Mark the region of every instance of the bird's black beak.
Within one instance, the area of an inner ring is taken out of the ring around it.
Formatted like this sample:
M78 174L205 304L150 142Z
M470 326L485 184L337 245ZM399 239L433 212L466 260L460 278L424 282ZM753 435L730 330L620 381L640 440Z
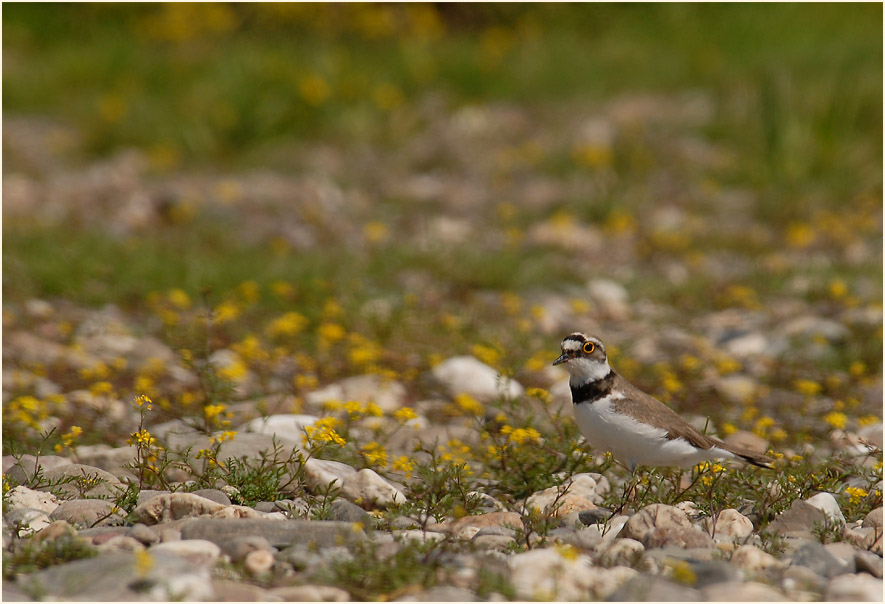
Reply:
M553 366L561 364L566 362L570 359L566 353L562 353L552 364Z

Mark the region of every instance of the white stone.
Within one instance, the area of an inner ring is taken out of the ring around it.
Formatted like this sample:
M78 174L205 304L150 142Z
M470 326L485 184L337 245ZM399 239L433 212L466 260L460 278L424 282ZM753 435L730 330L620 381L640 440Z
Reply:
M377 374L367 374L359 376L349 377L333 383L319 390L310 393L305 396L306 403L317 406L329 401L356 401L364 404L373 401L384 413L391 413L402 407L406 400L407 393L405 387L400 383Z
M643 555L645 548L641 543L633 539L625 538L600 542L598 547L600 551L600 561L603 566L627 566L632 567Z
M829 493L823 492L815 495L807 500L808 503L824 512L831 520L843 525L847 522L834 496Z
M212 563L220 557L221 553L220 547L211 541L200 539L186 539L188 540L170 541L156 544L151 546L148 551L154 555L170 554L180 556L187 559L195 564L202 565L207 565Z
M769 586L761 583L754 582L726 581L709 585L701 589L704 598L708 601L726 601L730 602L753 601L763 602L768 601L789 601L789 599L780 592Z
M245 558L244 562L244 566L248 573L254 576L260 575L268 572L272 569L274 562L274 556L270 551L264 550L256 550L248 553Z
M736 510L732 509L725 509L718 513L715 524L709 517L705 521L705 525L707 532L713 536L715 542L720 542L725 541L729 542L742 541L748 537L753 533L753 525L749 518L745 517Z
M629 296L628 291L620 283L605 279L594 279L587 284L587 290L590 296L603 312L614 318L624 318L628 313L629 308L628 304Z
M334 483L334 488L342 489L345 479L356 474L356 470L347 464L335 461L310 458L305 462L304 469L304 474L306 485L312 492L325 491L328 487Z
M493 400L503 395L508 398L515 399L522 395L524 391L523 387L516 381L502 376L494 369L472 356L458 356L447 359L433 368L432 374L441 384L445 386L451 396L465 393L483 402Z
M752 545L741 545L733 554L730 561L734 564L745 570L752 571L758 571L770 568L779 568L785 565L773 556Z
M304 427L313 425L319 419L317 416L301 414L276 414L261 418L256 418L243 425L242 431L247 432L276 435L287 438L297 443L301 443L305 434Z
M373 470L366 468L344 478L342 488L342 493L349 501L371 504L376 507L384 508L392 504L404 503L406 499L404 493L379 475Z
M841 575L833 578L827 587L824 599L826 601L860 601L883 602L883 580L875 578L865 573Z
M758 387L757 381L745 375L737 374L720 377L714 380L712 385L716 391L730 402L740 404L749 402L756 394Z
M623 567L608 569L594 567L591 558L583 554L573 554L563 555L562 549L554 547L534 550L512 556L508 560L512 580L518 600L550 600L583 601L590 599L604 599L616 590L621 585L637 574L635 570Z
M17 486L9 492L7 496L8 502L11 508L22 507L41 511L49 514L57 508L60 504L56 497L50 493L33 490L23 486Z

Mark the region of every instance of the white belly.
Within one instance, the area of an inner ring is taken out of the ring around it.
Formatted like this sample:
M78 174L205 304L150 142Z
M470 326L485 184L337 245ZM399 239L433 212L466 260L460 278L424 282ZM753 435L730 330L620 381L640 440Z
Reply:
M659 466L680 466L689 467L706 460L721 458L735 458L733 454L715 447L709 450L700 449L681 438L669 440L665 430L641 423L628 416L615 413L611 397L605 397L593 403L585 403L574 405L575 418L579 428L590 445L598 449L611 452L617 460L633 469L638 465Z

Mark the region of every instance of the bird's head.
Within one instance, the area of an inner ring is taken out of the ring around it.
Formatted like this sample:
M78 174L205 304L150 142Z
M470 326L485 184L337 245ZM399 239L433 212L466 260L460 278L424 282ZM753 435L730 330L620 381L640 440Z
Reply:
M578 383L585 383L595 381L606 377L611 370L607 360L605 349L601 340L593 336L589 336L579 332L575 332L564 338L561 343L561 355L554 361L553 365L563 364L571 377L571 382Z

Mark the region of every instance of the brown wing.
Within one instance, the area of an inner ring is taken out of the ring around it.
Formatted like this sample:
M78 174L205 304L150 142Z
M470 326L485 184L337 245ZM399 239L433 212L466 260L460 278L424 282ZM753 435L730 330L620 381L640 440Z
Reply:
M637 388L622 378L619 386L626 393L626 398L613 401L615 408L624 411L628 409L634 415L641 416L643 422L668 431L667 438L671 440L681 437L696 447L707 450L715 446L733 453L749 463L762 467L771 468L771 460L767 457L744 448L729 445L718 439L703 434L699 432L667 405Z

